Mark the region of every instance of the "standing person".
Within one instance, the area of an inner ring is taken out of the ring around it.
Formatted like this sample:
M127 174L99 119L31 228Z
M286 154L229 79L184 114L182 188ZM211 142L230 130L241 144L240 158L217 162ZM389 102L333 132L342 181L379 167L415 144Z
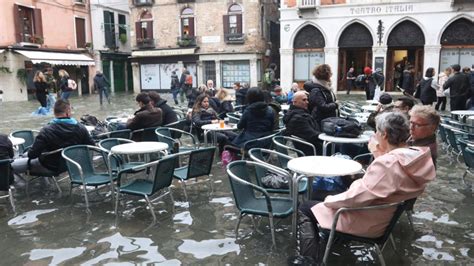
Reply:
M275 63L271 63L267 69L265 70L264 77L264 89L268 91L273 91L274 86L277 84L276 75L277 66Z
M215 95L217 91L215 87L214 88L214 84L213 80L207 80L206 86L207 84L207 90L210 91L211 95L213 96Z
M188 102L188 108L192 108L194 104L195 99L194 96L195 91L193 91L193 78L191 74L188 70L185 70L182 75L180 80L181 88L181 89L184 93ZM184 74L184 78L183 80L183 76Z
M356 76L355 77L354 69L352 66L347 73L346 76L346 90L348 91L345 93L349 95L351 90L354 89Z
M70 77L67 71L63 69L60 69L58 73L60 78L59 85L60 95L61 99L66 100L69 98L71 93L75 88L69 86L73 85L75 84L69 84L69 81Z
M183 67L179 81L179 86L180 92L179 90L181 104L184 104L185 100L185 90L184 92L186 77L187 73L189 73L186 68L187 67Z
M411 96L413 96L414 92L414 67L410 65L409 65L406 70L403 71L403 76L402 74L403 79L402 84L402 88L404 91L404 93L408 94Z
M332 72L330 66L327 64L322 64L318 66L313 70L314 81L305 82L304 86L305 90L309 93L309 110L312 116L318 124L320 126L322 120L329 117L336 117L338 110L338 105L336 101L336 97L331 88L331 80Z
M180 82L178 77L176 73L176 71L172 71L170 89L173 96L173 98L175 105L178 105L178 99L177 97L179 93L180 87Z
M375 93L376 85L372 71L373 70L369 67L365 67L364 70L364 80L363 82L367 100L372 100L374 97Z
M437 81L433 78L435 74L435 69L431 67L426 70L425 75L418 85L416 90L415 97L420 99L423 105L432 105L432 103L436 101L436 92L439 87Z
M40 103L42 107L46 108L47 106L47 97L49 85L46 80L45 76L44 75L41 71L36 71L33 81L34 81L34 85L36 90L36 97L37 99Z
M444 94L444 90L443 88L445 83L448 79L452 72L452 68L448 67L441 73L440 73L438 77L440 79L438 80L439 86L436 92L437 98L437 103L435 107L436 111L445 111L447 99L446 95Z
M473 109L474 105L474 72L468 67L464 67L463 69L463 73L468 77L470 86L469 90L470 92L470 98L469 103L467 107L469 109Z
M56 80L54 77L53 72L53 68L50 67L43 71L47 82L49 86L48 92L49 90L49 94L53 94L51 93L57 94L58 92ZM53 104L54 106L54 103Z
M245 103L245 101L246 95L245 95L247 91L241 91L242 88L240 82L234 82L233 86L231 87L233 88L235 93L236 103L237 106L244 105Z
M451 66L454 74L447 80L443 86L443 90L450 89L450 103L451 111L458 110L466 110L466 101L470 94L470 82L468 76L460 72L461 68L459 64L455 64Z
M94 86L95 90L97 90L99 94L100 104L101 106L103 103L103 96L104 94L109 104L111 103L110 100L108 93L108 88L110 85L109 81L107 79L101 72L102 71L97 70L94 79Z

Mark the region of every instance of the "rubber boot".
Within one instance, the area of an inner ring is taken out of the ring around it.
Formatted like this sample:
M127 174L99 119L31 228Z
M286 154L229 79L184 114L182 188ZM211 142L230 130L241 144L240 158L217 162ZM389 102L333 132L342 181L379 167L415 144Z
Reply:
M318 265L321 261L320 257L322 257L320 253L321 246L319 248L320 239L319 234L316 232L315 227L311 219L300 211L298 211L297 237L299 238L297 240L298 244L299 254L304 257L309 257L314 260L311 265Z

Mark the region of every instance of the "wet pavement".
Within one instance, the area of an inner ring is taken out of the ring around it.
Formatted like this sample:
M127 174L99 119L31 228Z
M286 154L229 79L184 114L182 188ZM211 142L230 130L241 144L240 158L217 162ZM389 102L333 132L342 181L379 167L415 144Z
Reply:
M0 199L0 253L3 265L92 264L136 264L159 263L168 265L189 264L256 264L285 265L288 257L295 255L295 246L291 236L290 219L285 219L278 224L276 233L277 249L272 248L267 219L262 219L259 225L259 233L253 230L249 217L244 219L240 227L239 240L235 238L234 229L238 216L226 174L222 166L214 163L211 179L212 189L207 181L189 185L187 202L180 185L175 181L172 188L175 202L173 207L168 196L161 199L155 207L158 222L153 225L151 215L145 207L145 201L135 197L126 197L121 208L121 216L116 220L110 198L104 199L96 195L91 206L92 215L87 216L81 189L74 189L71 198L68 193L69 185L67 180L60 183L63 193L59 194L52 185L43 180L36 180L31 183L28 196L20 183L15 191L17 214L13 213L7 201ZM437 179L431 183L415 205L415 232L409 226L406 216L402 216L394 231L396 251L388 244L383 256L389 265L420 265L437 263L457 265L474 264L474 200L471 192L466 190L460 179L466 167L442 149L438 160ZM0 102L0 132L7 134L16 129L40 129L51 117L35 117L30 115L38 106L36 101L18 103ZM99 106L97 95L71 99L74 109L74 117L78 118L84 114L92 114L102 119L109 115L128 115L137 108L132 94L120 94L113 97L111 105ZM378 263L375 252L355 246L347 247L339 245L335 250L339 255L330 257L330 264L367 264ZM362 95L350 96L340 95L340 99L364 100Z

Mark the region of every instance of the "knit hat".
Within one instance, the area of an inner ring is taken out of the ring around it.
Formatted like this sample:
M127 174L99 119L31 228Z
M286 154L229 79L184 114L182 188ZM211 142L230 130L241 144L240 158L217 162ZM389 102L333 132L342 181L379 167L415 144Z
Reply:
M369 67L365 67L364 70L364 74L368 75L372 74L372 69Z
M390 94L386 93L383 93L380 95L379 102L384 105L391 104L392 102L392 98Z

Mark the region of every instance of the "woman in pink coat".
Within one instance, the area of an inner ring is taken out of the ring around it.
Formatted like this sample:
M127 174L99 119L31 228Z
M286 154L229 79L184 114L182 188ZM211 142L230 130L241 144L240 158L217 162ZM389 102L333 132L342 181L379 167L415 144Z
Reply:
M324 248L319 246L319 228L330 229L336 212L341 207L360 207L378 205L403 201L418 197L424 190L428 182L435 178L435 168L432 161L429 147L408 147L406 141L409 136L409 122L404 114L397 112L381 113L376 118L377 133L369 143L369 148L374 155L375 159L368 168L363 178L354 181L347 191L333 196L327 196L323 202L306 202L300 206L299 232L301 256L312 256L318 259L318 252ZM337 226L338 231L359 236L375 238L381 236L388 225L395 211L395 207L390 209L346 212L340 215ZM312 222L312 226L308 226L308 222Z

